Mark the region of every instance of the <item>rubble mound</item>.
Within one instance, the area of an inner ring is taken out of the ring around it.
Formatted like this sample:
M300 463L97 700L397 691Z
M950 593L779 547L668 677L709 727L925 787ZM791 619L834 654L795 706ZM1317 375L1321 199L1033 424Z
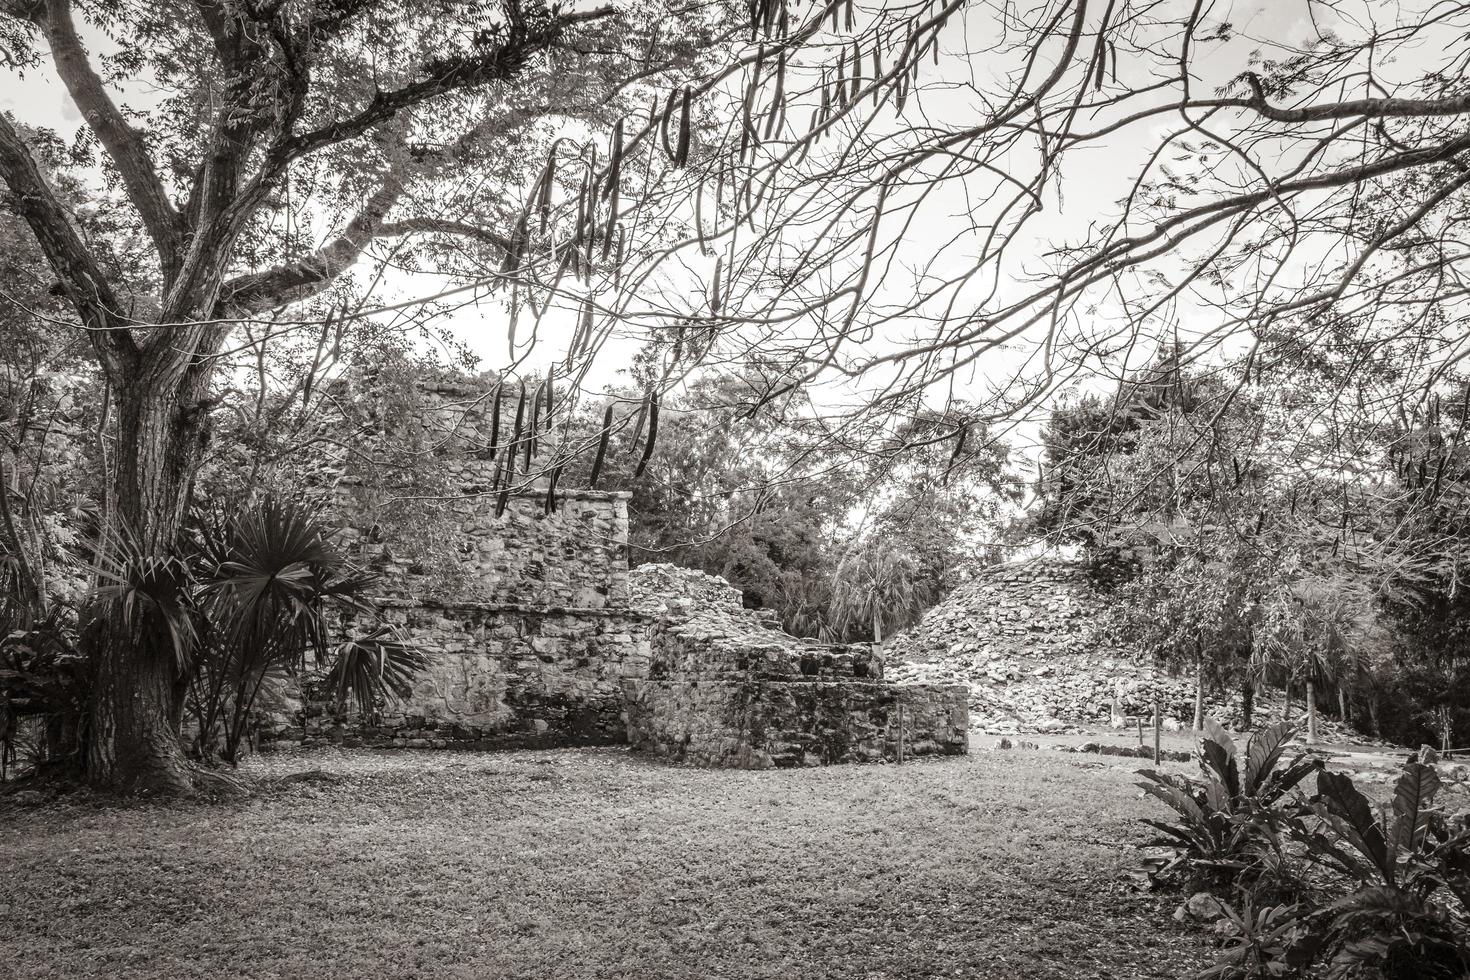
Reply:
M737 616L744 613L741 592L724 579L698 570L665 563L651 563L636 566L629 571L628 584L631 608L636 612L662 619L686 620L697 614L717 611Z
M1127 652L1101 645L1088 629L1106 600L1093 589L1081 562L1049 556L988 567L886 645L887 675L895 680L969 684L972 726L991 734L1064 733L1128 723L1123 719L1152 718L1156 698L1165 727L1173 731L1193 721L1194 686L1191 678L1166 676ZM1206 710L1227 727L1241 723L1241 702L1239 694L1207 701Z

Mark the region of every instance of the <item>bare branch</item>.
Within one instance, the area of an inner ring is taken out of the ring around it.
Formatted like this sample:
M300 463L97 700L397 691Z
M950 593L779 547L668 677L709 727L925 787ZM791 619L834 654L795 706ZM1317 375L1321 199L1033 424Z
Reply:
M533 54L551 47L569 26L614 16L616 12L611 6L559 16L540 24L514 22L506 39L492 52L447 63L424 80L390 91L377 93L367 107L350 117L287 140L277 152L281 160L290 160L361 135L405 109L446 94L513 77Z

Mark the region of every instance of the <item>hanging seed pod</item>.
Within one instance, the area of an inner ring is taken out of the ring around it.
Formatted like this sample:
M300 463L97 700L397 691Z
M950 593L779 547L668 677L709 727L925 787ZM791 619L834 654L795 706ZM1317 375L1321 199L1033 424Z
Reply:
M712 314L720 315L722 305L721 286L721 276L723 259L723 255L717 255L714 272L709 295L709 301Z
M681 168L687 164L691 141L691 90L686 86L683 91L679 133L674 162L675 166Z
M551 211L553 190L555 182L557 153L561 140L554 141L548 152L547 159L538 183L536 197L536 207L539 217L541 234L546 232Z
M853 31L855 23L855 5L854 0L845 0L845 25L848 32Z
M949 482L950 476L962 453L968 436L969 424L965 423L956 430L956 442L943 477L943 484L947 486Z
M614 289L620 288L623 268L625 248L625 238L623 226L619 223L615 248L614 267Z
M526 403L526 391L524 381L520 386L512 432L511 440L507 447L508 463L512 476L514 472L514 459L517 452L520 448L524 427Z
M497 454L499 440L501 405L503 389L503 385L497 382L492 405L490 427L489 459L494 460Z
M635 479L641 477L654 451L658 430L659 402L656 390L651 390L649 396L648 407L648 434L641 457L634 474Z
M557 464L551 471L548 482L548 486L544 504L543 515L549 515L555 512L557 508L557 488L562 466Z
M527 431L527 437L524 443L524 458L522 470L529 475L531 460L539 454L539 411L541 403L541 392L544 385L539 387L533 392L530 403L529 424Z
M836 67L835 91L835 100L838 105L844 105L847 100L847 87L846 72L847 50L845 46L839 54L839 60Z
M875 37L872 53L872 74L873 78L872 105L875 109L880 103L881 99L881 87L879 83L882 77L881 48L879 41Z
M519 289L517 285L512 283L511 301L509 314L508 331L508 337L510 356L514 358L515 339L519 313Z
M571 350L571 356L579 357L590 342L594 329L594 303L590 294L584 297L579 323Z
M588 219L588 188L585 174L579 186L577 198L577 213L572 248L577 247L586 239Z
M862 62L860 48L858 42L854 39L852 51L851 91L848 101L855 102L859 99L862 81L862 73L861 68Z
M764 23L764 31L767 36L773 35L777 30L777 13L779 9L784 21L784 0L765 0Z
M661 142L666 156L671 160L675 158L676 151L670 136L670 126L675 108L678 103L679 95L678 90L671 90L666 101L659 124Z
M624 120L620 118L615 125L610 150L610 156L606 178L602 186L602 196L604 200L610 198L616 199L620 183L625 140L624 129Z
M636 446L641 438L644 426L646 422L649 408L649 396L645 396L645 398L641 401L638 414L636 418L632 435L629 445L630 450Z
M760 44L752 66L751 79L745 91L741 109L742 140L741 145L740 158L742 161L753 137L758 139L755 123L757 112L756 104L762 82L762 76L765 54L764 44Z
M605 409L602 426L602 430L593 463L589 483L589 489L595 490L604 464L612 430L612 426L614 415L614 406L611 400Z
M604 195L608 201L608 209L601 253L601 259L606 260L613 244L614 230L618 220L620 207L621 163L624 149L623 123L620 119L614 131L613 154L606 183L604 187Z
M671 356L671 368L676 368L682 359L684 347L687 324L685 321L681 321L676 329L676 335Z
M1240 466L1237 459L1233 455L1231 460L1234 471L1234 485L1238 488L1242 482L1242 474Z
M786 55L783 49L778 56L775 79L776 78L771 107L768 113L763 139L768 141L772 138L778 118L784 112L785 98L784 84L786 69Z
M1440 454L1429 496L1430 500L1432 501L1438 498L1442 479L1446 463L1446 455Z
M705 182L701 179L695 186L695 225L696 237L699 248L700 254L708 254L708 248L703 209L703 201Z
M544 386L545 393L544 420L546 429L550 429L553 425L554 399L554 364L549 364L547 370L547 376Z

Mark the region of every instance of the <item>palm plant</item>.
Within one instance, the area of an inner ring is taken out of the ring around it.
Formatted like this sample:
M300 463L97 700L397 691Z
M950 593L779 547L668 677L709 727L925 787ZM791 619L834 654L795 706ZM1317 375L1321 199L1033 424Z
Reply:
M182 554L160 559L147 556L124 534L103 551L110 556L98 570L102 582L90 611L97 642L105 645L113 631L126 631L135 647L171 651L188 694L183 702L194 724L194 751L202 758L236 762L256 703L269 678L303 673L314 665L324 667L342 706L350 695L365 715L371 715L379 700L404 696L424 661L421 653L386 626L374 628L364 635L334 645L335 620L372 619L376 609L366 597L374 578L360 571L331 542L332 533L313 506L268 496L230 516L217 511L199 516L194 534Z
M871 540L849 552L835 572L832 600L833 619L840 625L839 632L848 636L866 626L871 628L874 643L881 643L885 634L885 626L904 625L910 622L932 603L935 598L912 557L877 540Z

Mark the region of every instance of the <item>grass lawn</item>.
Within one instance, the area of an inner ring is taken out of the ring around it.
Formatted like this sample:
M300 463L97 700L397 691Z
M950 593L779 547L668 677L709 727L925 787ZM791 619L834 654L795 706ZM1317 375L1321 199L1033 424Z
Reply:
M1208 956L1201 939L1169 919L1179 898L1130 894L1118 881L1143 833L1135 818L1157 810L1132 787L1132 761L1039 752L990 752L914 764L765 772L688 770L647 762L618 749L495 754L320 752L267 760L264 776L318 767L345 779L277 785L242 803L119 806L82 802L0 810L0 978L71 977L777 978L865 980L896 978L1173 978L1187 975Z

